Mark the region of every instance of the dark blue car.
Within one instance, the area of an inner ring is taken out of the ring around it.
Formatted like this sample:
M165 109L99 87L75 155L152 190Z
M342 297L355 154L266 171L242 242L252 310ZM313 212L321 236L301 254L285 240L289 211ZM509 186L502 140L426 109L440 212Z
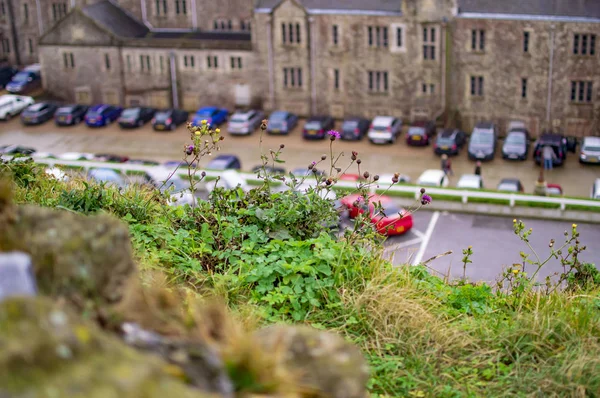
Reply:
M41 80L40 75L32 71L22 71L13 76L12 80L6 85L6 90L11 93L16 94L23 94L28 93L37 89L41 88Z
M104 104L99 104L101 105L96 105L89 108L85 116L85 122L87 126L94 127L100 127L105 126L113 122L118 119L122 111L121 107Z
M217 126L223 123L227 120L228 110L224 109L220 109L216 107L204 107L199 109L193 117L192 124L196 126L200 126L202 120L206 120L209 125L213 126Z

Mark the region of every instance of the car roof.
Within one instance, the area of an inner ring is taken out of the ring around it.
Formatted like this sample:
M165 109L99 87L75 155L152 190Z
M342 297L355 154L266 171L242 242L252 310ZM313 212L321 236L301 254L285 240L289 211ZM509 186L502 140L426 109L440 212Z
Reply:
M236 155L232 154L223 154L219 155L210 161L225 160L233 160L238 158Z
M218 108L213 106L206 106L208 107L203 107L199 108L197 112L199 113L202 112L213 112L218 110Z
M600 145L600 137L596 137L588 136L583 138L583 146L588 145Z
M45 102L38 102L28 107L27 109L32 111L36 111L41 109L49 104Z
M441 180L444 175L445 175L444 171L436 169L428 169L423 172L418 179L420 181L437 181Z
M459 130L457 129L444 129L440 134L441 137L450 137L458 133Z
M96 104L98 105L93 105L93 106L89 108L89 110L95 112L103 110L109 107L109 105L105 104Z
M6 102L14 100L18 98L30 98L32 97L18 96L20 95L6 94L1 96L0 97L0 102Z
M564 137L562 134L549 132L545 132L540 135L540 137L539 141L542 142L553 142L553 143L557 142L561 142Z
M492 122L482 121L484 122L480 122L476 123L475 128L478 129L492 129L494 126Z
M520 184L520 180L511 178L505 178L500 181L499 185L502 184Z
M527 135L527 130L526 130L522 128L516 128L509 131L508 135L516 134L523 135Z
M328 116L311 116L313 117L309 117L306 122L323 121L330 117Z
M238 116L242 116L248 118L252 113L256 113L258 111L251 109L253 110L242 111L238 111L234 113L232 117Z
M463 174L460 178L457 184L457 186L474 186L478 187L482 179L480 175L472 174Z
M344 124L346 122L359 122L365 120L367 120L366 119L359 117L348 117L343 120Z
M376 116L373 120L372 124L373 123L375 125L391 125L394 119L394 117L390 116Z
M428 120L419 120L415 121L409 126L414 127L424 127L430 125L432 122Z

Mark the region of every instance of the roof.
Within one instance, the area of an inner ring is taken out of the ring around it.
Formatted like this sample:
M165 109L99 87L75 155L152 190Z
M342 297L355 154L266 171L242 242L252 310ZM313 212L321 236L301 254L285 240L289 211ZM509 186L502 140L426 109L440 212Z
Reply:
M367 14L378 15L401 15L401 0L307 0L295 0L299 3L304 6L307 11L312 14L352 14L363 15ZM257 12L270 12L285 0L258 0L255 7Z
M485 18L484 14L493 14L510 19L510 17L519 16L542 17L546 19L559 17L574 18L600 19L600 1L596 0L504 0L500 1L496 0L459 0L459 16L475 17L478 14Z
M124 38L138 38L146 36L150 30L142 23L129 15L122 9L109 1L105 0L85 7L82 10L84 14L115 35Z
M170 31L163 30L159 31L148 31L144 38L163 39L180 39L203 40L238 40L240 41L251 40L251 33L247 32L233 32L211 31Z

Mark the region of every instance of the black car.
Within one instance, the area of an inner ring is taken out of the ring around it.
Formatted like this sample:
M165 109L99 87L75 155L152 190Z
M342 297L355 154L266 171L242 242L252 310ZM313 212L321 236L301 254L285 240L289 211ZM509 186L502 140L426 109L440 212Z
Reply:
M348 118L344 120L341 129L341 139L346 140L360 140L367 134L370 124L369 120L362 118L354 117L352 118Z
M568 150L567 139L562 134L551 132L543 132L536 142L534 148L534 160L537 165L540 165L543 161L542 154L544 146L549 146L553 149L556 156L553 162L554 167L563 165L566 159L567 151Z
M209 162L206 167L207 169L216 170L230 170L228 169L241 170L241 161L237 156L228 154L224 154L218 156Z
M24 125L34 125L41 124L53 118L54 114L58 108L58 105L46 102L39 102L30 106L24 110L21 114L21 120Z
M126 156L119 155L113 154L97 154L94 156L94 160L106 162L117 163L124 163L128 161L130 159Z
M523 160L527 159L529 151L530 138L529 133L526 129L518 128L520 129L514 129L509 132L504 141L502 148L502 155L504 159L519 160Z
M524 188L520 180L511 178L506 178L501 180L497 187L497 190L500 191L505 192L522 193L524 192Z
M267 174L272 175L282 175L286 174L286 170L283 168L279 167L275 167L268 165L262 166L264 165L257 165L252 168L252 172L254 173L258 173L263 171L263 169L265 170Z
M130 159L125 162L128 164L143 165L152 166L156 166L160 165L160 163L156 161L143 159Z
M156 110L151 108L141 107L135 107L133 108L128 108L123 111L118 119L118 123L120 127L125 128L129 128L140 127L151 120L152 120L155 114Z
M0 146L0 154L11 155L30 155L36 152L36 150L32 148L28 147L25 147L17 145L6 145L4 146Z
M306 139L323 139L326 137L327 131L334 129L334 119L329 116L316 116L314 117L310 117L306 122L303 129L303 137Z
M0 69L0 89L4 89L7 84L12 80L13 76L15 76L18 71L14 68L10 67L3 67L1 68Z
M444 154L449 155L459 155L459 150L463 148L466 141L466 135L464 132L457 129L444 129L437 137L434 144L434 153L440 155Z
M88 106L75 104L70 104L58 108L54 116L55 124L59 126L63 126L76 125L83 121L86 113L88 110Z
M178 109L166 109L168 110L158 111L152 120L153 129L156 131L169 130L175 130L177 126L187 122L190 114L186 111Z
M415 121L409 127L406 135L406 139L407 145L421 146L428 145L436 133L436 127L435 122L431 121Z

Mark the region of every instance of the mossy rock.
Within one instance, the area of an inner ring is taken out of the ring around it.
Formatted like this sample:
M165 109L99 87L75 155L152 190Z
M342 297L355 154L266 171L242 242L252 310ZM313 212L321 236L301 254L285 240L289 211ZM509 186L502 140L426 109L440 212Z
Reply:
M207 398L217 396L204 393L187 386L183 380L183 371L176 366L170 365L156 356L141 353L127 346L117 338L103 332L91 322L84 321L75 315L65 305L50 301L47 297L15 298L0 303L0 397L79 397L83 398L138 397L152 398L173 397Z

